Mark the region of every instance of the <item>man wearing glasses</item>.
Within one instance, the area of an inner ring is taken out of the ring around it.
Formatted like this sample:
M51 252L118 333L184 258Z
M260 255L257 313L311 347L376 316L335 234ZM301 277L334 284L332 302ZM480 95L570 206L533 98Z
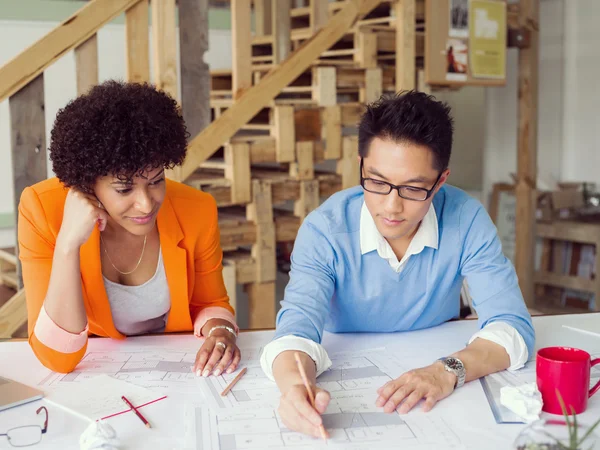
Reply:
M260 362L267 376L275 380L282 394L279 412L287 428L319 437L321 420L330 398L326 391L316 388L316 410L312 408L294 359L294 353L299 352L310 383L332 364L320 343L324 332L397 332L433 327L458 316L461 285L466 278L481 327L465 348L422 368L414 369L381 387L375 404L386 412L407 413L423 398L423 410L428 411L439 401L467 382L504 369L515 370L523 366L534 348L534 330L520 291L513 266L503 255L496 229L483 206L464 192L446 184L452 144L453 123L448 106L422 93L411 91L381 100L367 107L359 126L359 150L361 185L335 194L305 219L299 231L292 256L290 278L278 317L275 339L265 347Z

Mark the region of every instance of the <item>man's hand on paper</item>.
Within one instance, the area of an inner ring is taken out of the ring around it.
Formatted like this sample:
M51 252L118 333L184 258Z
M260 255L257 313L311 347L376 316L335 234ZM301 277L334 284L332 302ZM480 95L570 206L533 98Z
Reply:
M450 395L453 391L457 379L456 375L446 371L442 363L437 362L429 366L407 372L398 378L387 383L377 390L379 396L376 402L376 406L383 407L385 412L390 413L397 409L400 414L408 413L421 399L425 399L423 407L424 412L430 411L437 402Z
M311 406L306 387L302 384L297 384L292 386L282 394L278 411L284 424L288 429L299 432L319 438L321 437L320 425L322 424L322 420L321 416L325 411L330 401L330 394L326 391L315 386L311 386L315 396L315 402L316 410Z

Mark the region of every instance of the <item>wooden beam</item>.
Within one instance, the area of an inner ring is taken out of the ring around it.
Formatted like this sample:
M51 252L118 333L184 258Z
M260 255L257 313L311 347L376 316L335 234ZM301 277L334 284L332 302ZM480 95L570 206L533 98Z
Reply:
M261 282L274 281L276 277L276 261L275 228L273 218L273 209L271 187L271 183L267 181L257 180L253 180L252 185L252 203L247 206L247 219L256 222L256 242L252 247L252 256L256 261L257 274L256 281Z
M376 33L366 30L359 30L355 33L355 48L354 59L360 68L373 68L377 67L377 37Z
M223 269L222 271L224 283L229 297L229 304L233 307L237 317L237 283L236 266L235 262L223 258Z
M47 167L45 129L45 107L43 73L9 98L9 107L11 123L11 134L12 168L14 188L14 211L18 211L18 207L22 191L27 187L47 178ZM19 286L22 287L21 266L17 263L17 274ZM18 246L16 246L17 262L18 260ZM17 220L19 215L15 214Z
M248 324L250 329L262 329L275 327L276 308L275 287L275 281L270 282L245 284L244 289L248 296L249 316Z
M125 18L126 48L126 76L128 81L137 83L150 82L149 42L149 0L141 0L126 11Z
M279 92L302 74L319 56L323 52L340 39L362 14L366 14L380 2L380 0L347 0L343 7L324 27L277 68L269 72L259 83L248 90L229 108L218 119L214 121L195 138L190 143L186 160L182 170L182 179L189 177L198 167L201 162L205 160L233 136L236 132L262 109L272 101Z
M154 82L157 88L165 91L174 99L178 100L177 56L175 12L176 13L175 0L151 1L152 22L153 52L153 62Z
M291 18L290 14L291 6L291 0L275 0L273 3L272 16L273 14L273 64L279 64L287 58L291 51Z
M272 34L272 4L273 0L254 0L255 24L255 30L256 36L266 36Z
M252 83L251 55L252 51L251 18L251 13L250 2L247 0L232 0L231 5L232 27L232 59L233 63L232 72L232 90L233 98L236 99L242 95L244 91L251 87Z
M273 135L276 141L276 158L277 162L289 162L294 161L296 140L295 136L294 115L294 107L289 105L278 105L271 109L273 116Z
M328 0L310 0L310 26L313 34L322 28L327 22L329 15L328 4Z
M204 56L208 49L208 11L209 5L207 0L178 0L178 4L181 80L181 101L182 113L189 133L193 138L211 122L210 109L210 72L208 64L204 60Z
M395 23L396 33L396 91L415 89L416 77L416 59L415 55L416 49L416 38L415 34L416 22L416 12L415 0L397 0L394 4L396 15Z
M15 332L27 322L27 308L26 303L25 290L21 289L0 308L0 339L10 339Z
M80 95L85 93L93 86L98 84L98 55L97 36L95 33L87 40L77 47L75 49L76 71L77 94Z
M310 180L314 178L314 142L308 141L296 142L296 161L290 164L290 176L298 180Z
M337 103L336 67L327 67L319 66L312 69L312 99L320 106L331 106Z
M365 103L371 103L379 99L382 94L383 88L383 77L381 68L374 68L370 69L365 69L365 87L359 89L359 98L360 102Z
M298 217L302 220L312 211L318 207L320 203L319 194L319 181L314 179L312 180L304 180L300 182L300 199L294 203L294 215Z
M231 183L231 200L233 204L245 204L251 201L250 145L247 143L229 143L225 145L225 160L226 164L225 171L225 176Z
M342 107L338 105L324 108L323 109L324 136L326 144L325 143L324 159L339 159L342 154Z
M337 164L337 173L341 175L342 179L342 189L346 189L358 185L360 181L358 158L358 137L354 135L352 136L347 136L343 137L343 143L342 148L343 152L342 157Z
M44 71L48 66L68 52L84 42L94 34L104 25L140 0L104 0L101 2L97 1L89 2L74 14L0 68L0 102L12 95Z
M515 266L521 290L527 306L535 306L534 287L535 219L536 207L537 149L539 41L539 6L540 0L520 0L520 24L530 31L531 47L519 49L518 102L518 141L517 180L515 189L516 197L516 225Z

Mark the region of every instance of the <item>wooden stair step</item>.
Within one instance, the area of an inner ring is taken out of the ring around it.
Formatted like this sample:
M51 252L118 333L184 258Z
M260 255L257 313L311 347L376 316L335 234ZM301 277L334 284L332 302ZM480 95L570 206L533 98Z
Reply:
M16 253L14 246L9 248L4 248L0 249L0 260L13 265L14 266L18 265L17 264L17 260Z

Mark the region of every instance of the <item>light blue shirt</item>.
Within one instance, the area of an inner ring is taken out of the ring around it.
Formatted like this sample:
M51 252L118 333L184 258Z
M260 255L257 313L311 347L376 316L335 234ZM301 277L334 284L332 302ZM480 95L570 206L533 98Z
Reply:
M533 354L534 330L520 291L513 266L503 254L496 230L482 204L459 189L445 185L432 200L438 227L438 248L425 246L419 253L410 257L398 273L375 250L362 255L360 237L360 218L364 201L362 187L356 187L335 194L304 220L295 242L289 281L278 317L275 339L290 335L302 337L320 344L324 329L331 332L387 332L406 331L432 327L459 316L461 282L466 277L481 328L493 322L503 322L514 328L525 341L529 355Z

